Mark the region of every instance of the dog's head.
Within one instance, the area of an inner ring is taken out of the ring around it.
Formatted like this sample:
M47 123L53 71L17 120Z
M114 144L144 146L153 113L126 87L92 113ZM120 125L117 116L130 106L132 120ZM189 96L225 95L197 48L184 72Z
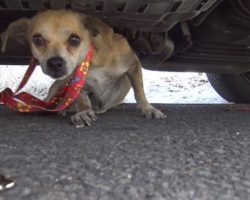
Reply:
M112 41L113 30L101 21L95 18L87 16L67 10L48 10L39 13L30 19L24 18L11 23L5 32L1 34L2 46L2 51L5 51L6 45L9 38L14 38L21 42L26 39L30 45L33 56L38 60L44 73L56 79L63 79L71 74L75 68L84 58L88 50L89 43L93 41L95 48L100 42L104 45L110 45Z

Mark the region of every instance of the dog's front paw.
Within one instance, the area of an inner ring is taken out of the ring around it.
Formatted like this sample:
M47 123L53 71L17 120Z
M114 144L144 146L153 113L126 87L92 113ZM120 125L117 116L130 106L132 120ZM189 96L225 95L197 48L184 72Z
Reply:
M96 121L97 118L94 112L91 108L89 108L85 110L78 113L77 113L71 117L71 121L75 124L76 128L81 128L86 126L90 126L92 125L94 121Z
M149 119L152 118L160 119L164 119L168 117L167 116L159 110L155 108L152 106L142 109L142 115Z

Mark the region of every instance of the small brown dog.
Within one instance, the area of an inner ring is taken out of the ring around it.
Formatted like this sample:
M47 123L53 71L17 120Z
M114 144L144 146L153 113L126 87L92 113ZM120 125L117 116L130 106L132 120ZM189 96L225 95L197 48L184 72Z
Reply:
M56 80L50 90L46 100L50 100L56 93L70 78L75 68L84 58L88 49L89 43L92 42L94 46L94 50L91 65L89 69L84 87L75 101L70 107L76 114L72 116L72 122L78 127L90 126L96 119L95 113L102 113L111 108L121 103L132 85L137 103L142 112L142 114L148 118L166 118L166 115L148 103L143 88L141 65L139 60L124 37L118 34L114 33L112 29L104 23L96 18L88 16L68 10L48 10L39 13L30 19L24 18L16 21L10 24L5 32L1 34L2 46L2 51L5 51L6 45L9 38L14 38L21 42L26 39L29 42L33 56L39 61L43 72Z

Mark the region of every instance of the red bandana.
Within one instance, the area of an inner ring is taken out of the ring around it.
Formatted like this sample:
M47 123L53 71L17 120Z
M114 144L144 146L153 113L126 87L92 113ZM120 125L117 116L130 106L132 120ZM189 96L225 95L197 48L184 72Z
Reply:
M78 96L82 87L83 87L93 53L93 47L90 43L86 57L82 63L76 68L72 77L68 83L48 102L43 101L26 92L17 93L24 87L34 70L36 66L37 62L35 59L32 59L26 72L24 76L15 93L13 93L11 89L7 88L0 93L0 103L7 105L9 108L23 112L36 112L40 111L47 112L57 112L63 110L69 106Z

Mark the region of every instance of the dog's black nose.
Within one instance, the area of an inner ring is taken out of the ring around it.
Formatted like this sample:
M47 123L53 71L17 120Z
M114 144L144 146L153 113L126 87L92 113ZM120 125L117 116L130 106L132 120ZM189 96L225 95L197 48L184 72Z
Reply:
M65 66L65 60L64 62L63 58L59 57L53 57L49 59L48 58L47 64L48 68L52 71L61 71Z
M65 64L66 66L64 59L60 57L53 57L47 60L47 67L49 71L50 74L54 77L59 77L64 75L66 71Z

